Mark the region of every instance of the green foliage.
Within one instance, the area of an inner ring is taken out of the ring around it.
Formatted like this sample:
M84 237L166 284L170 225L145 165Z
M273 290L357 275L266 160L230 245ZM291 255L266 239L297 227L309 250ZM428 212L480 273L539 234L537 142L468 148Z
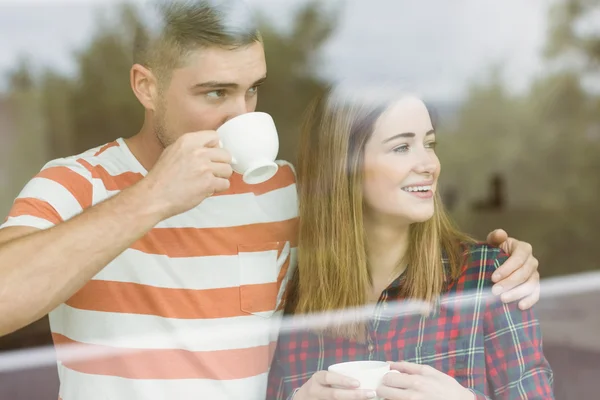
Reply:
M261 31L264 39L268 70L268 80L260 89L258 109L270 113L274 118L278 127L280 139L280 158L295 162L299 136L299 127L304 111L312 99L324 90L326 83L320 80L316 75L316 71L319 66L319 50L333 32L337 24L336 13L332 12L324 13L319 1L312 1L301 8L298 12L291 30L287 33L282 33L275 29L265 17L261 17Z
M553 59L568 55L576 54L583 57L586 62L587 60L586 68L597 69L600 58L600 32L596 31L590 31L586 26L594 26L595 19L600 11L600 1L596 0L562 0L555 3L552 8L549 18L549 38L547 42L546 54L549 58Z
M550 29L546 53L551 63L560 59L574 60L574 54L586 61L584 68L549 68L549 73L536 79L524 94L517 95L507 92L503 83L494 72L485 84L472 86L451 131L439 136L442 143L440 152L444 168L442 179L458 188L460 206L455 214L461 226L480 238L492 229L501 227L508 230L511 235L532 243L542 264L542 274L547 275L570 273L598 267L593 257L600 215L597 211L597 202L600 197L600 133L600 96L586 88L583 78L591 72L597 73L597 62L600 58L599 37L592 33L583 34L578 25L593 12L600 11L600 1L566 0L556 4L550 14ZM508 206L504 211L490 212L476 211L472 206L475 201L485 196L488 185L484 182L495 172L500 172L506 180Z

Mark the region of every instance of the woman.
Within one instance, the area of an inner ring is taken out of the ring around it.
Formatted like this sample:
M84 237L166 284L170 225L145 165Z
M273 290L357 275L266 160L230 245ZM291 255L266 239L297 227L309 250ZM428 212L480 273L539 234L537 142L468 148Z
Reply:
M302 316L337 310L356 310L372 303L374 312L366 319L361 319L356 311L351 319L323 327L296 328L281 334L271 369L268 392L268 399L363 399L379 397L392 400L411 399L442 400L485 399L552 399L552 372L542 352L540 327L531 310L521 311L514 303L504 304L489 293L492 272L508 257L501 250L477 243L453 228L441 204L437 190L440 164L435 152L435 132L427 107L420 99L408 95L389 101L352 98L347 92L336 90L327 93L311 106L303 129L299 160L300 231L297 269L286 290L286 312L292 320L300 321ZM326 371L331 364L355 360L403 361L390 364L402 374L387 374L377 393L354 389L358 383ZM405 300L420 301L428 306L420 312L389 312L393 305Z

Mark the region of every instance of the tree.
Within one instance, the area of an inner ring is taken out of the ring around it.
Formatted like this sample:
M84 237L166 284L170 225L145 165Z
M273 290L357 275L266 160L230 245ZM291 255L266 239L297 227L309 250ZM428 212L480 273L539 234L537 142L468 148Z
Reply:
M116 9L117 18L110 18L110 14L101 16L94 36L87 46L76 54L78 73L77 79L71 82L71 91L68 103L71 115L72 139L72 150L79 152L122 137L127 137L136 133L141 126L143 119L143 109L132 92L129 82L129 70L132 64L132 55L134 32L142 23L134 6L126 4Z
M8 117L9 132L3 140L10 146L10 151L6 156L6 162L4 166L9 176L6 192L12 201L23 186L23 183L30 179L43 165L47 160L47 138L44 132L44 124L40 102L40 94L36 87L37 83L31 64L27 59L22 58L16 67L8 74L9 87L5 103L10 111ZM8 208L10 204L1 204Z
M549 17L550 26L545 55L552 60L567 55L575 55L581 57L585 62L582 70L593 71L597 72L600 61L600 35L596 32L589 30L588 27L593 25L593 19L597 16L600 9L600 1L596 0L561 0L553 5Z
M280 139L280 148L279 157L294 162L296 161L299 136L299 128L303 114L311 100L324 91L326 83L317 77L316 71L319 66L319 51L337 27L337 10L324 12L320 2L315 0L304 5L297 13L291 30L287 34L279 32L264 16L260 18L260 29L264 39L268 70L268 81L261 89L258 108L271 114L274 118L278 128Z

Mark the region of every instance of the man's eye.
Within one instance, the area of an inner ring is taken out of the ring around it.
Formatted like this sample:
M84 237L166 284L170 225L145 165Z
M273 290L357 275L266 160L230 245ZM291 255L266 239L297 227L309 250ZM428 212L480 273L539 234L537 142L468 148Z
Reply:
M252 94L253 95L257 93L259 88L258 86L255 86L253 87L248 90L249 94Z
M206 93L206 96L212 99L218 99L225 96L225 90L216 90Z

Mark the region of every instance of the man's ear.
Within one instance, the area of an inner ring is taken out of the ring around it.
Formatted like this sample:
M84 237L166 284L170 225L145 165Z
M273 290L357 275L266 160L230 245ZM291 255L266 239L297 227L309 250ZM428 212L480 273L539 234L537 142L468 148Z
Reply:
M152 72L147 68L139 64L134 64L130 71L130 82L133 92L145 109L155 111L158 97L157 82L156 78Z

